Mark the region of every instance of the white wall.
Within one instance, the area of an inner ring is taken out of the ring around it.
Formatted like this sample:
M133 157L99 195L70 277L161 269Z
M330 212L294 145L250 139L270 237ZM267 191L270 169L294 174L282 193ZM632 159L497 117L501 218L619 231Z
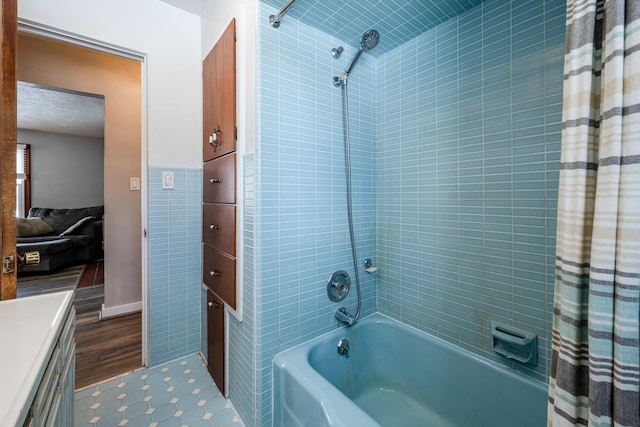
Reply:
M104 139L100 138L56 134L19 129L17 135L18 143L30 144L31 152L31 206L53 208L75 208L104 205Z
M55 0L20 0L18 7L18 17L68 32L146 54L146 80L148 152L148 164L155 166L201 168L201 68L200 23L199 17L156 0Z

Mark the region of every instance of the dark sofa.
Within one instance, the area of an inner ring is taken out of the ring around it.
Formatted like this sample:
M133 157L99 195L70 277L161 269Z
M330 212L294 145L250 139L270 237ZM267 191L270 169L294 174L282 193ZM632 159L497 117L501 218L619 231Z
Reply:
M36 251L40 252L40 265L21 265L17 268L19 273L37 272L48 272L71 265L103 258L103 251L102 220L104 213L104 206L95 206L93 207L66 209L55 209L34 207L29 210L28 218L39 218L48 224L53 231L35 236L17 237L17 253L22 256L25 252Z

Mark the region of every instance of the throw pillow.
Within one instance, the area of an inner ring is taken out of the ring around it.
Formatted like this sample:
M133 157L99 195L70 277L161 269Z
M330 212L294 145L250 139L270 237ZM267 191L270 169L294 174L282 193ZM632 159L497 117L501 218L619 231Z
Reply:
M39 217L33 218L16 218L16 225L17 237L30 237L42 235L50 233L54 231L52 227L47 223Z
M88 216L81 219L61 233L60 236L65 236L73 234L85 224L89 222L95 221L97 218L93 216Z

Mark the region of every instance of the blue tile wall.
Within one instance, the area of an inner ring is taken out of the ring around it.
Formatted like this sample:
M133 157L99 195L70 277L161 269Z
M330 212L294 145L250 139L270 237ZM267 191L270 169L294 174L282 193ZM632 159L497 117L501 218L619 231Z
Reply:
M342 57L336 61L330 54L331 48L346 43L296 20L291 20L277 30L268 25L266 17L275 12L274 8L260 4L258 26L257 134L258 140L255 161L255 249L253 262L256 334L255 339L256 374L253 398L246 402L234 401L244 419L247 412L254 414L244 421L249 425L269 426L271 422L271 365L273 356L280 351L317 336L338 326L333 314L338 307L345 304L352 313L356 307L355 291L340 305L330 302L326 293L327 280L334 270L345 269L354 279L347 218L344 134L341 89L333 86L332 77L343 73L356 49L347 47ZM373 258L375 247L375 127L374 92L370 90L375 78L374 72L375 58L364 54L351 75L349 89L353 182L355 229L360 266L364 258ZM363 292L362 315L376 311L375 278L359 268ZM256 405L249 410L241 407L252 403Z
M200 350L201 290L201 185L202 170L197 169L159 168L151 166L149 170L149 275L150 365L154 366ZM162 171L174 171L175 190L162 190Z
M232 398L235 407L241 417L248 426L255 425L256 416L257 382L257 367L256 362L257 350L255 302L256 275L255 270L256 236L256 179L255 154L244 155L243 161L244 177L243 209L243 254L244 258L242 275L243 287L243 319L241 323L229 315L229 394Z
M371 257L379 267L377 275L362 274L364 316L377 310L544 382L548 374L554 266L556 199L559 163L565 3L559 0L506 2L491 0L446 21L391 50L364 54L349 79L355 214L359 259ZM244 277L245 321L230 321L230 392L235 406L248 426L271 426L271 360L275 353L337 327L332 312L339 306L326 300L325 282L334 270L345 268L353 277L347 223L341 88L332 87L331 78L343 72L356 50L350 31L360 34L372 25L366 14L358 17L332 36L290 13L277 31L267 24L268 16L277 12L275 7L259 2L257 30L257 153L245 158ZM491 319L539 334L540 362L535 369L522 368L505 362L491 352L488 326ZM342 45L347 49L339 60L332 59L329 49ZM353 312L356 298L350 294L345 303Z
M377 256L380 266L378 297L380 311L543 382L548 377L554 272L555 228L561 125L565 3L561 1L495 1L485 1L479 6L430 30L377 59L377 214ZM506 362L492 353L489 324L493 320L533 332L539 335L539 365L533 369Z

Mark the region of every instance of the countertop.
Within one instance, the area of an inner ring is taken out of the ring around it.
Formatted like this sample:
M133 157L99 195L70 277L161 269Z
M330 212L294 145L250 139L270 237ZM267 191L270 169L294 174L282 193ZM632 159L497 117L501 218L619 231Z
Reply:
M37 388L37 384L45 369L66 314L73 301L74 291L67 291L4 301L0 301L0 385L0 426L22 425Z

